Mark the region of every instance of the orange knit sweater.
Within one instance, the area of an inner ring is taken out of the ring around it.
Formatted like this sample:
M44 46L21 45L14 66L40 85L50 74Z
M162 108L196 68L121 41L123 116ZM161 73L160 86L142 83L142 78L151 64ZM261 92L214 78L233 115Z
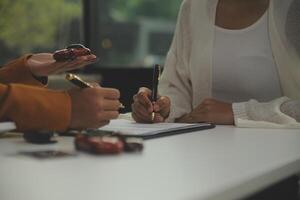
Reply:
M9 63L1 68L0 69L0 121L14 121L19 131L43 130L58 131L64 131L67 129L70 122L71 114L71 101L67 92L63 91L56 91L45 88L44 85L33 77L29 69L26 65L26 61L30 55L26 55Z

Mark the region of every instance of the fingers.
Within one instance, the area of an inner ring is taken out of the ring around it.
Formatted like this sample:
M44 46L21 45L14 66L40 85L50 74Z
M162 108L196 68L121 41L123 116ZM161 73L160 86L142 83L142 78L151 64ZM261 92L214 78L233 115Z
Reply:
M161 123L165 121L165 119L161 114L157 113L156 112L153 120L154 123Z
M154 110L154 112L159 113L162 117L167 118L168 114L169 116L170 108L170 99L168 97L164 96L160 97L157 101L158 102L155 102L153 106Z
M153 109L152 103L150 99L152 92L147 88L144 87L140 88L137 94L133 96L134 102L138 102L142 104L150 113L151 111L152 113Z
M70 60L66 61L58 62L53 58L53 54L47 53L41 53L39 54L35 54L30 57L27 61L26 64L30 69L33 74L37 76L47 76L52 74L61 73L63 72L72 70L86 66L97 61L97 57L93 54L79 57L74 60Z
M134 112L132 112L136 118L137 118L139 122L145 122L147 123L152 122L152 112L149 112L141 103L137 102L136 101L133 105L132 103L132 111Z
M104 111L100 113L98 119L100 121L108 121L113 119L117 119L119 116L119 112L117 111Z
M118 111L120 109L120 105L121 105L120 101L114 100L108 100L104 99L103 101L103 105L102 106L104 111Z
M96 122L89 126L89 128L94 129L96 129L104 126L109 124L110 123L109 119L108 121L100 121Z
M98 103L97 102L99 110L110 111L118 111L120 108L121 102L120 104L119 97L120 99L120 94L119 90L112 88L103 88L99 86L99 85L94 83L93 85L96 87L83 89L87 92L90 92L93 99L94 98Z
M152 103L150 99L152 91L147 88L143 87L141 88L140 88L137 94L133 96L133 99L134 101L132 105L132 116L135 120L136 121L142 123L152 123L152 117L153 107Z
M62 62L60 63L54 62L52 63L47 63L47 66L42 66L41 68L47 69L48 70L47 73L48 75L60 73L66 71L65 68L68 68L69 63L67 62ZM51 67L46 67L49 65L51 65Z
M152 92L151 90L145 87L141 87L141 89L140 87L138 93L142 93L149 97L151 96Z
M113 100L118 99L120 98L120 94L119 90L111 88L104 88L100 87L102 88L97 88L99 91L99 95L100 93L102 97L103 96L105 99L109 99Z
M192 113L185 115L180 118L175 120L176 122L181 123L198 123L207 122L207 118L205 114L199 113L195 114Z
M97 58L95 55L91 54L92 55L81 56L76 58L76 60L83 62L92 62L98 59Z
M90 85L94 88L100 88L101 86L96 82L89 82Z
M152 123L152 116L150 115L146 118L147 117L143 117L137 113L136 112L132 112L132 117L136 122L141 123Z
M56 62L56 64L58 67L53 68L52 73L59 73L72 70L81 68L87 65L94 63L96 60L97 62L97 58L94 54L90 55L78 57L74 60L61 62Z
M70 62L69 61L69 66L64 70L72 70L81 68L91 64L97 61L99 59L94 55L86 55L88 56L83 56L79 57L74 60Z
M133 98L134 102L132 105L132 117L138 122L154 122L156 123L165 121L165 119L169 116L170 108L170 100L169 98L164 96L159 98L156 102L151 102L150 98L152 93L150 89L143 87L141 88L140 88L138 92ZM154 119L152 119L152 113L155 112Z
M191 123L204 122L208 122L218 124L232 124L234 123L232 107L231 104L219 101L215 99L209 98L205 98L200 105L195 108L192 112L181 118L181 122Z
M148 98L149 99L150 99L152 92L151 90L145 87L141 87L140 89L139 87L138 95L140 95Z

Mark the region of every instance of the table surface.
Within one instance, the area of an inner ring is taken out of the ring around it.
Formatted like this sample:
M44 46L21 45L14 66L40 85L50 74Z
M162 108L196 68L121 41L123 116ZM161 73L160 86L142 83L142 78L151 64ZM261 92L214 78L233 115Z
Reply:
M20 151L45 150L55 150L74 151L73 138L62 137L58 139L58 143L51 145L32 145L27 143L21 138L0 139L0 199L11 200L65 200L69 199L76 200L86 199L91 200L97 200L101 199L110 200L128 199L133 200L147 200L162 199L166 200L233 199L244 197L300 171L300 130L252 129L241 129L229 126L218 126L214 129L146 141L144 151L139 154L123 154L115 156L96 156L80 153L76 157L47 160L39 160L16 154Z

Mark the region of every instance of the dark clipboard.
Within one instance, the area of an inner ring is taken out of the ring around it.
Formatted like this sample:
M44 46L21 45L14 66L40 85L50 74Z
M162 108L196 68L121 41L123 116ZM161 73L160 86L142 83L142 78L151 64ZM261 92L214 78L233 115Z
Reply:
M174 128L170 128L166 130L162 130L146 133L148 134L142 135L137 135L125 134L121 132L117 132L101 130L92 130L87 133L90 135L106 135L115 136L130 137L134 137L141 138L145 140L158 138L176 135L188 133L197 131L206 130L210 129L215 128L215 125L210 123L200 123L196 124L192 124L189 126L180 127Z
M162 131L158 133L149 135L141 135L142 138L146 140L148 139L152 139L164 137L175 135L183 134L198 131L205 130L215 128L215 125L213 124L198 124L200 125L196 125L189 127L177 128L172 130L172 129L167 130L169 131Z

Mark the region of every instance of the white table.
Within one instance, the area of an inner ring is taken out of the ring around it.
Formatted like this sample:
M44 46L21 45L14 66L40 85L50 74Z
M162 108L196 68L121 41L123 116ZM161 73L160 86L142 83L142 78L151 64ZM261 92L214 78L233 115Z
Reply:
M21 138L7 139L0 139L0 199L7 200L116 200L124 199L133 200L167 200L234 199L244 197L300 171L300 130L239 129L232 127L219 126L215 129L151 140L145 142L145 151L141 154L124 154L117 156L94 156L80 153L77 157L42 161L22 156L17 156L15 152L42 149L68 150L73 151L73 138L60 138L57 144L44 146L27 144Z

